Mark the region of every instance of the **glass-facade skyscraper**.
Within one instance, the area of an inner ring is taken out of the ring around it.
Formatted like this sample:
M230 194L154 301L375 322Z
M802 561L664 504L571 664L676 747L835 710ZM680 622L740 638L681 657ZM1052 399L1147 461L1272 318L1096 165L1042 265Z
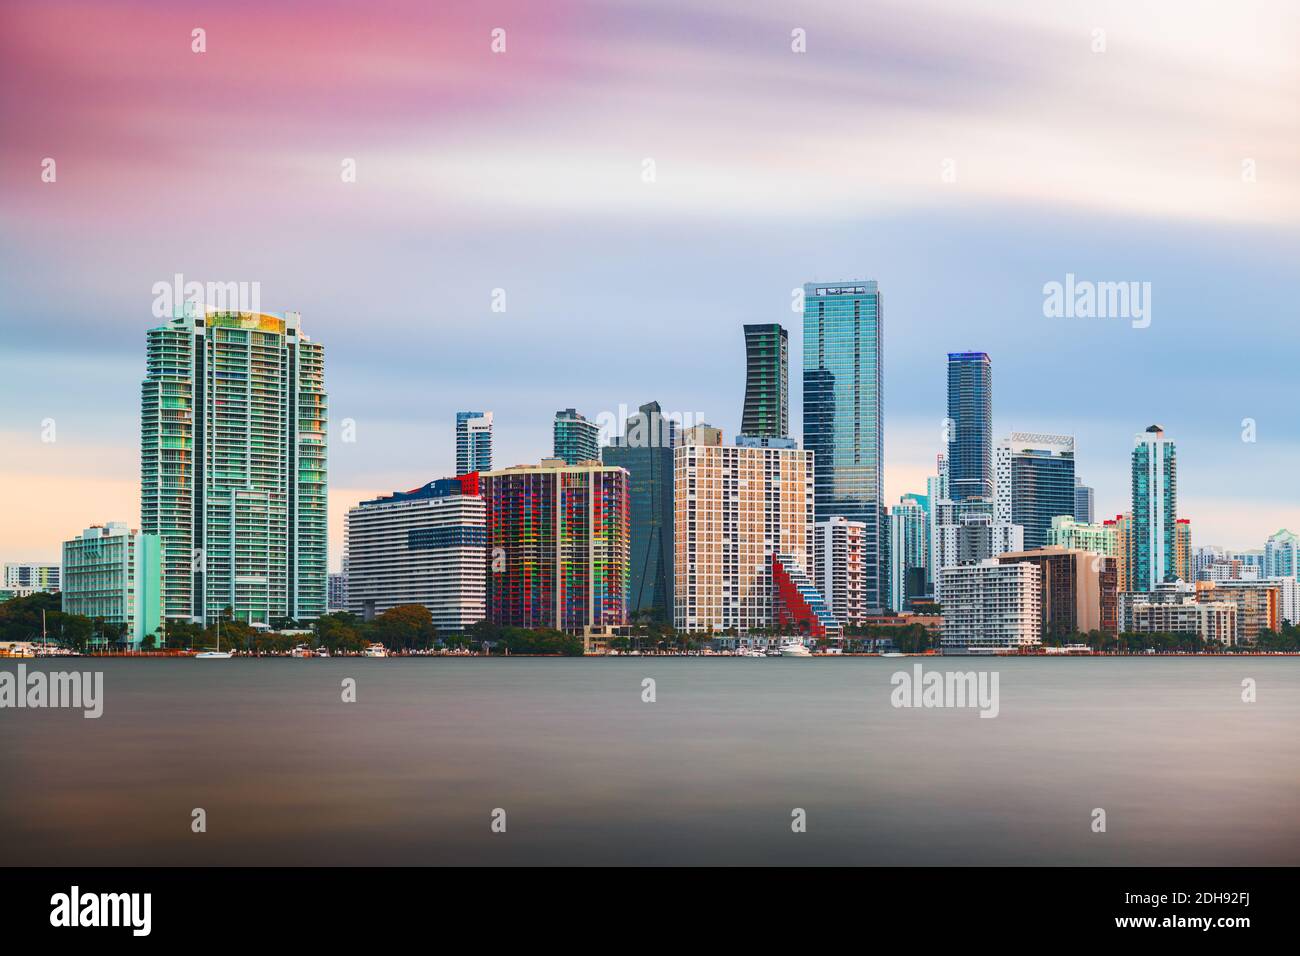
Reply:
M1075 490L1074 519L1081 523L1090 524L1094 522L1095 502L1094 488L1082 484L1081 479L1076 476L1075 481Z
M864 602L873 613L882 610L887 600L883 556L886 530L883 511L882 342L882 303L877 281L848 280L839 282L805 284L803 322L803 419L805 448L815 453L815 512L818 523L837 515L863 522L863 576Z
M554 434L553 457L564 460L568 464L573 465L587 461L598 461L600 456L599 441L599 426L594 422L589 420L572 408L557 411L554 422Z
M493 428L493 412L459 411L456 414L456 477L475 472L491 471L493 464L492 434Z
M163 612L165 619L211 622L229 606L238 621L269 624L277 618L310 619L326 612L327 543L326 402L323 348L302 334L299 313L220 312L187 302L183 315L147 332L147 372L142 387L142 534L158 536L161 544Z
M1131 460L1132 472L1132 520L1130 536L1128 570L1132 591L1148 592L1177 575L1176 556L1177 487L1176 448L1173 441L1165 437L1160 425L1152 425L1136 438Z
M1016 432L998 443L996 455L996 517L998 521L1023 526L1023 547L1030 549L1045 547L1049 542L1053 518L1061 515L1073 516L1075 512L1075 444L1073 436Z
M674 538L673 448L676 443L676 423L664 417L657 401L641 405L638 413L628 417L624 435L602 450L603 464L625 468L629 475L630 555L631 570L629 602L629 614L649 614L660 616L667 624L672 622Z
M788 409L788 332L779 323L745 324L744 329L746 349L746 386L740 433L747 436L766 437L787 437L789 428Z
M969 498L993 498L994 492L992 429L991 362L988 354L980 352L948 353L948 435L947 454L950 493L952 501L962 501Z

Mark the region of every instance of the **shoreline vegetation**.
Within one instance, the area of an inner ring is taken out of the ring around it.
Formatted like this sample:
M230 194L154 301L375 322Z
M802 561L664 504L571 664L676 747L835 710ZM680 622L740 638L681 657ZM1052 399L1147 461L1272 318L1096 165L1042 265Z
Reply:
M733 632L705 635L676 631L660 618L642 617L632 622L631 633L608 639L608 652L585 654L583 638L557 630L508 627L480 621L460 633L439 633L427 608L420 605L396 606L368 621L347 612L329 613L311 622L273 621L271 631L234 619L227 608L218 624L170 623L134 647L124 640L124 626L62 612L60 594L43 592L0 603L0 645L40 643L43 618L51 656L76 655L148 659L190 656L216 647L220 628L220 646L242 658L289 658L293 648L326 649L331 657L360 657L370 644L382 644L391 657L732 657L737 643L749 641L761 649L797 635L766 628L740 635ZM941 652L936 635L919 623L846 627L843 641L833 647L824 640L807 642L814 657L850 657L896 655L986 658L1015 657L1247 657L1300 655L1300 628L1285 622L1277 632L1263 630L1255 643L1239 647L1208 643L1194 633L1105 633L1052 635L1033 648L969 654ZM734 645L721 649L716 642Z

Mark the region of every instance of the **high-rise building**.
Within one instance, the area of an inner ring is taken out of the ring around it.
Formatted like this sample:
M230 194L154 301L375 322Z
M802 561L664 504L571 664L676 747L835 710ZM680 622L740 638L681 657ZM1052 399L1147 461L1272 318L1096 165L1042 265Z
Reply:
M1113 529L1117 567L1118 588L1122 593L1138 590L1133 587L1132 563L1133 522L1132 514L1119 514L1113 519L1109 519L1103 522L1103 527Z
M951 501L948 482L947 455L940 453L936 459L936 475L927 478L927 498L928 522L927 545L926 585L929 593L933 594L936 568L935 556L936 542L938 535L937 525L938 503L942 501Z
M147 371L142 387L142 532L161 538L164 617L209 622L230 607L238 621L269 624L277 618L312 619L326 610L327 540L326 402L323 347L302 334L299 313L218 312L187 302L183 315L147 332Z
M348 599L348 576L346 572L340 573L329 573L327 583L327 610L331 613L347 610L349 606Z
M662 616L665 622L672 622L674 538L673 452L676 436L675 423L664 417L657 401L641 405L638 413L628 417L624 434L601 450L604 464L625 469L628 473L630 528L630 560L631 566L629 611L632 615L651 614Z
M889 542L889 608L897 613L909 609L909 601L925 594L925 577L928 564L928 508L925 496L910 494L901 496L899 503L892 508L889 514L890 537Z
M941 644L945 650L960 652L964 649L1003 649L1033 646L1042 643L1042 589L1040 568L1034 563L1022 562L1004 564L993 558L979 562L943 568L938 573L939 598L943 613Z
M870 610L879 611L886 605L885 528L883 493L883 396L882 309L881 295L876 282L857 280L831 283L809 283L804 286L803 338L804 446L816 459L815 513L819 521L838 515L864 523L864 596Z
M4 564L4 576L3 585L6 589L53 592L60 590L60 565L38 562L13 562Z
M1178 579L1188 582L1194 582L1192 559L1192 545L1190 519L1178 518L1175 523L1174 558L1174 574Z
M863 523L838 516L833 516L825 521L816 523L814 531L814 582L830 612L841 625L846 627L862 625L867 614L862 587Z
M413 490L367 500L350 509L346 517L347 583L347 609L367 620L400 605L422 605L428 609L439 632L462 632L485 616L486 544L485 508L474 473L456 478L435 480Z
M456 412L456 477L471 473L491 470L493 465L493 412L460 411Z
M995 503L989 498L969 498L960 502L940 501L932 504L935 520L931 557L937 587L939 570L958 565L976 563L1009 552L1024 550L1023 527L995 519Z
M1114 634L1117 630L1117 594L1114 558L1083 550L1053 546L1004 554L995 558L1001 564L1030 563L1039 567L1042 602L1042 637L1062 640L1097 630Z
M948 438L947 455L951 501L962 501L968 498L992 498L995 492L992 433L992 402L991 359L983 352L948 353Z
M787 437L789 433L788 406L788 333L779 323L745 324L744 329L746 352L746 385L741 424L741 434L756 437Z
M690 430L686 443L674 449L675 553L674 625L679 631L744 631L775 626L777 619L777 584L773 579L775 555L788 576L796 565L805 576L813 568L814 514L814 457L810 450L713 445L692 442L693 436L708 438L707 433Z
M623 468L591 462L573 465L554 457L535 465L516 466L481 474L480 483L486 507L489 560L487 615L494 624L530 628L548 628L586 635L628 623L630 565L629 476Z
M1267 539L1264 550L1263 575L1270 578L1279 577L1300 578L1300 537L1286 529L1281 529Z
M1217 582L1204 581L1194 584L1196 599L1201 602L1229 601L1237 607L1232 643L1236 645L1256 645L1263 630L1278 632L1283 614L1282 587L1268 581L1249 581L1237 580Z
M92 526L62 545L62 611L125 626L124 640L137 649L152 636L161 645L162 604L161 549L159 536L139 533L118 521L101 526Z
M995 461L997 520L1020 525L1024 528L1024 546L1030 549L1047 545L1053 517L1061 515L1073 516L1075 509L1074 440L1073 436L1025 433L1014 433L998 443Z
M1132 535L1130 545L1130 573L1132 590L1151 591L1155 585L1177 578L1177 569L1175 564L1177 501L1176 447L1173 441L1165 436L1161 426L1153 425L1136 437L1132 457Z
M1075 482L1075 490L1073 518L1083 524L1093 524L1095 509L1095 497L1093 488L1082 484L1081 480L1076 475Z
M571 465L575 465L583 462L600 460L599 427L596 423L587 419L573 408L557 411L554 422L554 438L553 457L562 460Z

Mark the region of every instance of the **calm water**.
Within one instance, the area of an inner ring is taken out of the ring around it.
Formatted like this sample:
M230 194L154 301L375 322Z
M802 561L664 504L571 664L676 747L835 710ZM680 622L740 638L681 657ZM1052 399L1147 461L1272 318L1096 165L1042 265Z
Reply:
M0 710L0 863L13 864L837 863L842 864L1300 864L1300 659L927 660L926 668L999 671L1001 716L981 720L975 710L894 709L889 676L917 659L764 660L626 659L502 660L25 661L44 670L99 669L105 673L105 714L95 721L75 711ZM490 816L498 806L507 812L507 833L491 833ZM208 833L189 830L194 807L208 811ZM342 704L340 682L356 678L358 702ZM1241 680L1258 682L1258 703L1241 703ZM1094 807L1107 810L1108 833L1089 830ZM793 807L807 810L808 832L791 833ZM641 702L642 678L656 680L657 702Z

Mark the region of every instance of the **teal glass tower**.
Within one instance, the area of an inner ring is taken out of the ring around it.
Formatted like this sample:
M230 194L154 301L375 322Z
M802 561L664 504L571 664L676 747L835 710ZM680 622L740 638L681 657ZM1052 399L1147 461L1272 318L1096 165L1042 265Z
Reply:
M836 515L863 522L863 603L874 613L885 607L883 482L882 375L882 298L875 280L849 280L841 282L809 283L804 285L803 342L803 419L805 448L815 453L814 495L817 523Z
M574 465L586 461L599 460L599 426L572 408L557 411L554 423L554 434L553 457L563 459L567 464Z
M1177 511L1176 448L1173 441L1165 437L1161 426L1153 425L1137 436L1132 454L1132 531L1129 541L1129 571L1134 591L1147 592L1177 576L1175 549Z

